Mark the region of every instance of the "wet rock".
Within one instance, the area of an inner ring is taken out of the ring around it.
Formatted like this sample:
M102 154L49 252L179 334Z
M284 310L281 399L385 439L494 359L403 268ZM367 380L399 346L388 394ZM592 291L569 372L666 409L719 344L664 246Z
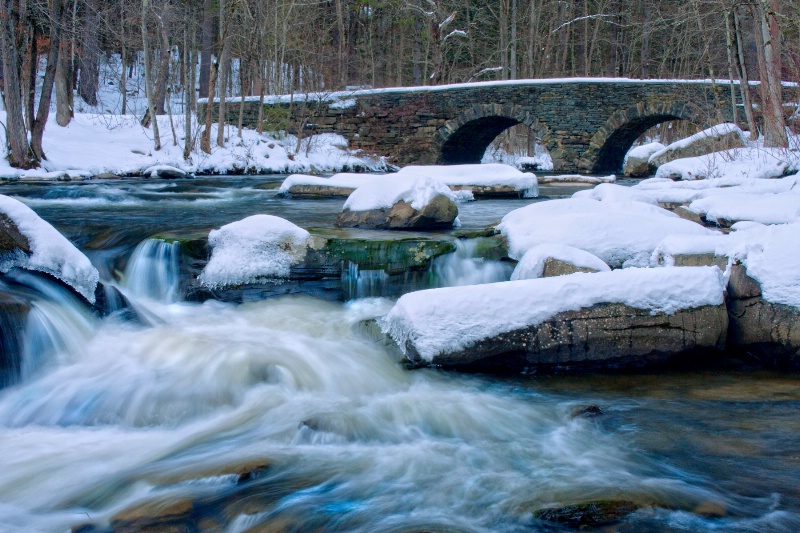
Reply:
M138 504L115 515L111 519L111 527L115 533L130 533L146 531L166 533L191 531L194 523L193 510L194 506L192 500L187 498L171 499L149 501Z
M580 417L589 418L605 414L599 406L593 404L591 405L576 408L570 413L570 418L576 418Z
M93 175L93 179L100 179L104 180L107 179L111 180L116 179L121 179L121 176L117 175L117 174L105 172L106 173L101 173L94 176Z
M514 186L504 185L450 185L451 190L456 191L471 191L475 198L521 198L526 197L526 190L520 190Z
M21 366L22 337L30 308L30 303L8 293L0 292L0 388L15 383L19 378Z
M27 238L20 231L16 223L9 218L6 214L0 212L0 254L23 252L27 255L31 253L30 245Z
M673 160L699 156L735 148L741 148L745 146L742 132L738 127L726 128L715 127L696 134L691 137L670 145L666 148L656 153L649 159L649 163L657 168Z
M727 507L723 502L715 501L704 501L695 506L692 510L693 513L710 518L722 518L726 516L727 512Z
M383 208L364 211L353 211L346 209L339 215L335 225L339 227L353 227L379 229L406 230L424 230L447 229L451 228L458 213L458 209L454 201L441 194L436 196L420 210L414 209L411 204L401 200L390 208Z
M539 324L507 332L478 341L468 348L435 356L429 363L445 367L497 371L524 371L577 370L610 367L636 367L666 362L680 355L697 354L702 357L724 348L728 325L728 319L725 304L680 310L670 315L633 308L617 302L561 313ZM406 344L406 356L412 364L425 364L413 345Z
M620 521L628 515L642 508L642 506L631 501L619 500L601 500L597 501L557 508L542 509L534 512L534 517L544 521L559 524L578 529L593 528L613 524Z

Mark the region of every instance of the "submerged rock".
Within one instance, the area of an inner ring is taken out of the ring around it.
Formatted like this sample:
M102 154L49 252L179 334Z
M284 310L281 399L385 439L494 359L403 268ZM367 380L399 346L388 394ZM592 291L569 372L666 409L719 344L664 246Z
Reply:
M339 227L354 227L376 229L409 230L424 230L447 229L452 228L458 213L458 208L453 200L444 195L437 195L419 209L415 209L410 202L400 200L390 208L383 207L364 211L355 211L345 208L336 221L335 225Z
M544 521L559 524L578 529L591 528L613 524L642 508L642 506L631 501L619 500L601 500L592 502L557 508L542 509L534 512L534 517Z

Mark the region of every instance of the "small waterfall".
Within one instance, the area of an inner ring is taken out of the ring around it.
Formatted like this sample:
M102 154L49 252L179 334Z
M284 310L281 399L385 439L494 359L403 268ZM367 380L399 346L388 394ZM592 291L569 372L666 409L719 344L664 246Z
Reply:
M180 259L180 246L178 242L167 242L160 239L147 239L138 245L128 262L125 272L123 286L133 295L167 303L173 303L179 300L179 293L180 277L179 273Z
M348 262L347 267L342 270L342 286L346 299L352 299L385 296L387 284L389 280L389 275L383 270L360 270L358 263Z
M437 258L433 261L431 269L433 276L433 282L436 287L443 287L473 285L509 281L513 267L499 261L486 259L478 256L480 239L459 240L455 241L457 251Z
M9 278L23 286L19 288L20 292L30 299L30 307L21 337L20 373L23 380L29 377L42 367L54 360L72 359L78 356L85 345L93 336L98 326L98 320L89 307L69 290L58 283L47 278L24 271L15 270L7 274Z

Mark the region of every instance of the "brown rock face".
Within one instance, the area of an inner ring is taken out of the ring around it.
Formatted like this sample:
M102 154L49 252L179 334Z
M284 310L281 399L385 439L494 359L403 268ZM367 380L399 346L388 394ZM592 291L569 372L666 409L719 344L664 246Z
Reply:
M597 270L585 267L579 267L570 263L555 258L549 257L545 261L542 273L542 277L553 277L567 275L579 272L583 272L587 273L599 271Z
M602 367L633 367L666 361L675 356L692 352L717 351L724 348L728 325L728 316L724 305L703 307L678 311L673 315L658 314L652 315L649 310L632 308L623 304L611 303L597 305L577 311L564 312L540 324L504 333L483 340L464 350L435 356L431 364L447 367L504 371L571 369L588 369ZM423 364L413 345L406 345L406 355L413 363Z
M292 185L288 191L288 195L294 198L314 199L323 198L348 197L356 189L352 188L337 187L318 185Z
M452 200L443 195L437 195L424 207L420 210L416 210L408 203L401 200L390 208L384 208L365 211L351 211L346 209L337 217L336 226L341 227L355 227L375 229L408 230L430 230L451 228L458 213L458 208Z
M7 216L3 213L0 213L0 253L12 251L18 249L28 254L31 252L27 238L20 232L16 224Z
M719 135L708 135L694 141L683 147L670 149L650 161L655 167L659 167L671 161L678 159L698 156L729 149L745 147L740 131L735 130Z
M641 177L650 175L654 173L654 167L649 164L649 157L637 157L628 155L624 165L623 172L625 176L632 177Z

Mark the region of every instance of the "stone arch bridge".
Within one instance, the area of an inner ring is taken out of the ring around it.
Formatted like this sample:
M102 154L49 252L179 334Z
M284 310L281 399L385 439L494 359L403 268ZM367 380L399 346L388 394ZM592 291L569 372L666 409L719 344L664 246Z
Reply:
M260 115L267 129L283 129L294 133L302 129L309 133L338 133L348 139L351 148L384 156L395 165L478 163L490 142L504 130L518 124L529 126L550 153L556 171L579 172L612 172L621 169L624 156L634 141L649 128L665 121L687 120L701 126L732 120L731 93L728 82L607 79L561 79L557 80L521 80L410 88L393 88L268 98ZM241 111L244 124L254 128L259 118L259 99L250 97L242 104L237 100L228 100L226 121L238 124ZM797 98L797 87L786 87L785 99ZM201 101L199 116L204 117L205 105ZM735 97L740 104L738 87Z

